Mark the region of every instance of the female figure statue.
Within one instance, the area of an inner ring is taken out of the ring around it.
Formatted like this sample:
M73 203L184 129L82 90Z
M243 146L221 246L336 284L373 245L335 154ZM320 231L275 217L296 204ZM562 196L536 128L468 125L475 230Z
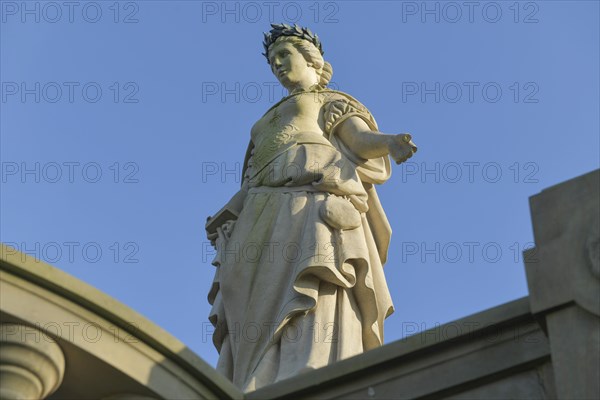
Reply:
M210 318L215 327L213 341L220 354L217 369L245 391L250 391L308 370L321 367L383 345L383 320L393 312L393 306L383 272L391 231L373 184L385 183L391 172L388 154L398 163L405 161L417 150L408 134L389 135L378 132L375 120L363 105L347 94L325 88L332 75L332 67L323 60L320 40L309 29L273 23L271 32L265 35L265 55L273 73L290 94L269 109L252 127L250 143L244 164L244 177L241 189L221 211L207 221L208 236L217 249L215 278L208 300L213 306Z

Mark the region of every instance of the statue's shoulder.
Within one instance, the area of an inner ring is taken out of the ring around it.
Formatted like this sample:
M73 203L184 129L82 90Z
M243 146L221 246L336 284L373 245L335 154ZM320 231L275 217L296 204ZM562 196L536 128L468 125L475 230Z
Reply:
M323 101L325 104L336 101L339 102L351 104L356 106L360 106L360 108L367 108L355 98L349 94L341 91L330 89L323 89L321 92L323 97Z
M346 93L339 91L330 89L326 89L321 92L324 109L325 132L331 132L340 123L349 117L356 116L366 121L372 129L376 129L377 125L373 117L367 108L360 102L352 96Z

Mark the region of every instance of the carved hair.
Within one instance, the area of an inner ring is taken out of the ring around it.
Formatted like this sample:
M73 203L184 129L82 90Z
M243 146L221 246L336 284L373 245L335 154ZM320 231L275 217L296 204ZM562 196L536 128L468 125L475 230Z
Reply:
M280 36L269 48L276 43L283 42L288 42L294 45L294 46L303 56L306 61L312 64L312 66L316 71L319 78L318 84L321 88L325 88L330 81L333 74L333 70L331 64L325 61L319 49L309 41L295 36Z

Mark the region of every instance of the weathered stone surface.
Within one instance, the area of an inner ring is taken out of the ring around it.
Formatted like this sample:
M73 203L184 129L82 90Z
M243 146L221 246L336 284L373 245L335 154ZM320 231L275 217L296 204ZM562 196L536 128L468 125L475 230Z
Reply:
M556 391L560 399L600 399L600 319L596 316L577 306L568 306L546 314L546 322L552 357L552 363L557 385Z
M600 219L600 169L544 190L530 200L536 247L527 256L526 267L532 310L546 328L550 344L558 398L566 399L577 398L600 398L600 237L599 233Z
M400 399L461 397L488 398L530 398L553 398L554 390L548 340L530 312L528 298L523 298L410 337L315 371L306 373L247 394L246 399L282 399L292 397L327 399Z
M526 270L533 313L543 313L555 308L574 302L594 315L600 316L600 277L597 273L600 241L599 231L600 221L599 201L600 197L600 169L577 178L549 188L530 198L531 213L536 246L526 258Z

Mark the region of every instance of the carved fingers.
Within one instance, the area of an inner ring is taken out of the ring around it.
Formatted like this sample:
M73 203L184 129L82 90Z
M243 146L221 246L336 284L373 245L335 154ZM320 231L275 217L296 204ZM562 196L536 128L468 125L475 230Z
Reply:
M404 134L400 134L393 136L389 148L390 155L398 165L399 164L406 161L413 156L413 154L417 152L417 147L412 140L412 136L406 133Z

